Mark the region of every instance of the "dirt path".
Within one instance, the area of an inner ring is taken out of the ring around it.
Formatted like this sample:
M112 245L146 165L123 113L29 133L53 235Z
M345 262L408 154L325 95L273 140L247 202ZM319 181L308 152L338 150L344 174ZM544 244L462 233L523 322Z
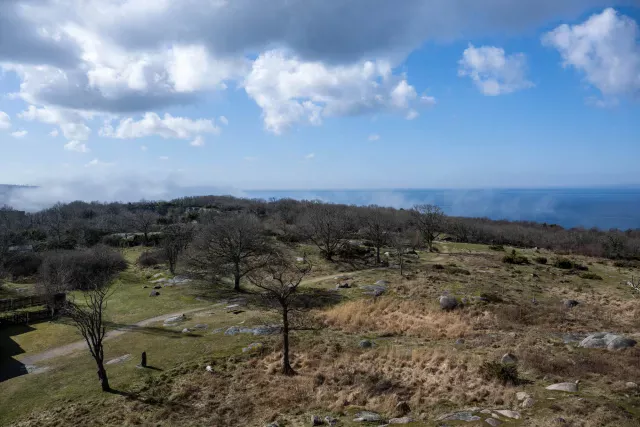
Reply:
M383 271L386 269L383 267L374 268L363 270L358 270L351 272L340 273L336 273L329 275L320 277L312 278L314 279L305 280L301 283L304 285L317 283L326 280L332 279L339 276L352 276L358 274L376 271Z
M19 361L25 365L34 365L43 361L62 356L68 355L87 348L86 342L82 340L58 347L39 353L23 357ZM163 321L170 317L177 316L181 314L188 314L209 309L207 308L197 308L163 315L143 320L133 324L124 326L114 330L107 332L105 340L113 338L135 330L138 327L144 327L156 322Z

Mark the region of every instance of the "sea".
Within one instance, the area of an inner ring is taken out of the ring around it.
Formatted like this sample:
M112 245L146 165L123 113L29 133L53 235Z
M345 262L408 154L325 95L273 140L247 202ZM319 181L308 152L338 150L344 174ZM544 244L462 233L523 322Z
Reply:
M416 204L434 204L440 206L446 214L455 216L478 217L557 224L567 228L577 227L621 230L640 229L640 186L630 188L564 188L542 189L415 189L355 190L254 190L244 191L246 197L269 199L274 198L291 198L299 200L318 200L329 202L359 205L374 205L408 208Z

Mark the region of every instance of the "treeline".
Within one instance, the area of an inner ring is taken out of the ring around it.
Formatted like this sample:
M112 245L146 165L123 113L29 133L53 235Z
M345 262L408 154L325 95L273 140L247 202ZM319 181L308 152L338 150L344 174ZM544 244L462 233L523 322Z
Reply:
M229 196L183 197L169 201L143 201L136 203L94 203L76 202L57 205L37 213L27 213L5 208L0 209L0 267L14 275L22 275L39 268L43 253L75 250L102 245L117 247L139 245L162 247L167 235L180 235L179 239L186 248L195 237L211 234L213 238L218 236L210 227L240 214L245 218L244 223L251 233L257 233L287 244L306 242L315 244L328 259L350 255L355 249L348 241L357 239L372 248L375 262L380 262L380 248L401 244L411 249L422 247L432 248L434 240L444 237L459 242L545 248L567 254L580 254L626 260L640 259L640 229L623 231L575 228L566 229L557 225L528 222L496 221L483 218L446 217L437 206L424 205L405 210L371 206L363 207L322 203L317 201L242 199ZM165 248L165 254L156 254L163 259L171 259L175 248ZM187 235L182 236L181 226L189 228ZM199 245L206 248L206 242Z

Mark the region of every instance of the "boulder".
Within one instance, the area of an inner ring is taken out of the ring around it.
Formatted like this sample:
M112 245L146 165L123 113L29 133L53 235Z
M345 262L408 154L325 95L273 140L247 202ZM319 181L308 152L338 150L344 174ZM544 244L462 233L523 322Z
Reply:
M183 334L187 334L191 332L190 329L186 328L185 328L181 331Z
M314 426L319 426L323 424L323 420L319 417L321 416L314 415L311 415L311 425Z
M610 350L615 350L632 347L638 343L634 340L617 334L602 332L589 335L579 343L579 347L588 348L606 348Z
M627 382L626 381L625 386L627 389L632 390L638 389L638 384L634 382Z
M373 347L373 343L369 340L361 340L359 343L359 347L364 348L369 348Z
M511 353L507 353L503 355L501 359L501 363L506 364L516 364L518 360L518 358L514 355Z
M521 407L524 408L530 408L534 406L535 402L534 398L528 397L522 402Z
M157 291L153 291L148 295L151 297L159 296L161 294Z
M363 411L356 413L356 418L352 421L357 422L372 422L381 421L382 419L381 415L378 414L374 412L368 411Z
M413 420L411 417L405 416L406 417L390 418L388 424L408 424L413 422Z
M500 421L494 418L488 418L484 421L488 424L494 427L498 426L502 423Z
M376 285L380 285L385 286L389 285L389 282L385 280L379 280L375 282Z
M516 393L516 397L518 401L522 401L530 397L528 393L521 391L523 392L518 392Z
M442 295L439 299L440 308L443 310L448 310L446 311L452 310L458 307L458 302L456 298L452 296L446 295Z
M405 416L411 412L411 409L409 405L406 401L400 401L395 407L394 411L394 415L397 417L401 417Z
M203 329L207 329L208 327L208 325L204 324L196 324L194 327L194 329L198 329L202 330Z
M437 421L464 421L468 422L479 421L482 419L478 416L474 415L473 411L467 410L469 411L460 411L443 415L437 418Z
M496 410L495 412L507 418L515 419L519 419L521 418L521 414L517 411L507 410Z
M570 309L580 304L578 301L572 299L568 299L563 301L563 304L565 308Z
M548 390L558 391L569 392L573 393L578 392L578 382L566 382L562 383L559 383L548 386L545 388Z
M242 349L243 353L250 352L256 352L260 351L263 347L263 344L261 343L253 343L248 346Z
M187 319L185 314L181 314L179 315L170 317L164 320L164 324L168 324L177 323L184 321L188 320Z

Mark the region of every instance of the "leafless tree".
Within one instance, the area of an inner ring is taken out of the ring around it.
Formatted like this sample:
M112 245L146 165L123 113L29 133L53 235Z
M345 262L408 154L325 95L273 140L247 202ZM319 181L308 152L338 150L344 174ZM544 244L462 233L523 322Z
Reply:
M268 255L274 251L268 239L264 234L261 224L255 216L247 214L232 214L232 215L216 219L211 223L204 226L199 232L193 244L191 260L192 264L202 269L218 275L232 274L234 281L234 290L240 291L241 279L249 273L263 266L267 260Z
M192 239L193 233L193 229L190 225L184 224L173 224L166 226L163 230L163 237L161 243L162 250L164 253L169 264L170 273L175 274L175 270L179 257L187 248Z
M267 265L250 273L248 277L252 284L261 289L265 298L276 305L282 316L282 374L294 376L295 372L290 362L289 332L300 328L292 325L295 321L291 318L297 310L296 303L299 296L298 288L304 277L311 271L312 265L307 259L302 263L292 263L280 255L273 256Z
M395 218L392 210L383 208L376 206L370 206L360 212L360 221L364 237L368 240L371 241L376 249L376 263L381 264L380 254L381 248L385 245L389 244L391 238L391 234L395 225Z
M433 243L438 237L444 226L445 215L441 208L437 206L428 204L424 204L420 205L415 205L411 211L413 222L420 232L424 242L430 252L433 248Z
M110 391L109 381L104 364L104 341L107 330L104 319L104 315L109 297L112 295L114 289L112 285L114 279L118 272L116 268L108 267L95 272L88 281L78 303L72 296L65 303L62 314L69 318L87 343L90 353L97 365L97 372L101 387L103 391ZM73 274L73 265L66 264L66 269L60 268L55 275L45 276L53 279L47 283L43 283L44 287L51 292L55 291L59 286L63 287L70 279ZM106 249L92 251L93 256L97 258L111 256ZM97 264L109 266L109 262L97 262Z
M328 204L314 203L308 206L307 211L303 219L303 225L307 233L310 240L319 248L323 255L327 260L331 261L341 247L351 231L353 226L350 213L344 206Z
M130 214L129 219L130 225L137 231L143 234L143 243L145 246L148 245L149 240L148 238L149 234L153 229L157 222L160 216L156 213L152 211L148 210L137 210Z
M400 233L396 233L389 239L392 245L397 259L400 271L401 278L404 274L405 259L408 251L407 246L407 237Z

